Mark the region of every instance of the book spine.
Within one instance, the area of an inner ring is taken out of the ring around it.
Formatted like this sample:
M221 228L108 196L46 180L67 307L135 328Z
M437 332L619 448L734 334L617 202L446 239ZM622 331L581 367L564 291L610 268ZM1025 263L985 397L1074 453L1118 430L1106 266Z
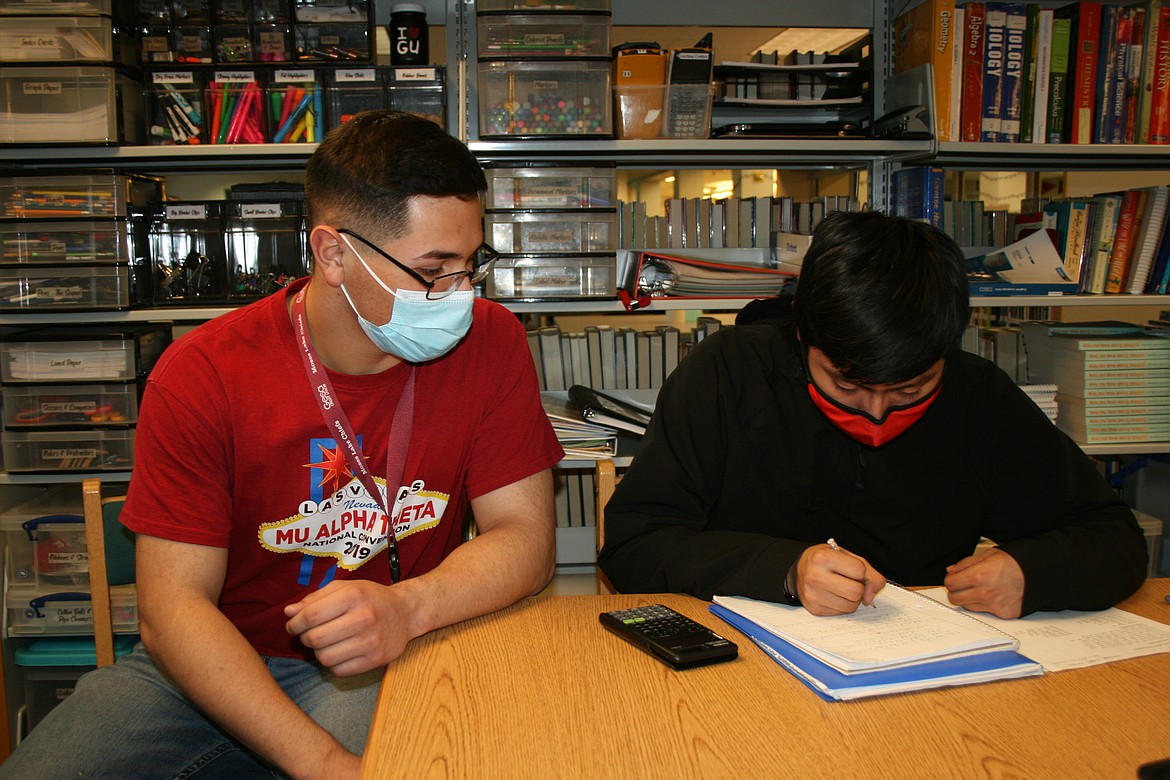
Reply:
M1133 260L1134 250L1138 229L1140 229L1145 196L1149 194L1145 189L1129 189L1122 195L1120 212L1117 216L1117 229L1113 237L1113 251L1109 255L1109 271L1104 282L1104 291L1111 293L1126 291L1126 278L1129 271L1129 263Z
M1160 8L1155 24L1157 29L1153 71L1147 76L1152 88L1150 112L1149 144L1170 144L1170 5Z
M1034 106L1039 73L1038 65L1039 57L1039 17L1040 5L1031 4L1026 7L1024 46L1022 57L1022 72L1020 83L1019 141L1023 143L1031 143L1034 139L1035 110Z
M1134 143L1150 144L1150 123L1152 115L1153 89L1154 75L1157 65L1157 41L1159 33L1159 17L1163 0L1147 0L1143 8L1144 16L1144 37L1142 43L1142 60L1138 74L1138 92L1137 131Z
M1088 222L1089 214L1089 203L1082 201L1074 201L1069 204L1067 231L1063 248L1063 256L1066 272L1071 280L1080 281L1082 273L1082 267L1089 230Z
M941 230L943 226L944 212L945 171L940 167L930 167L925 170L926 185L925 189L927 198L925 206L926 210L924 217L929 224Z
M1099 214L1100 220L1099 225L1097 246L1094 255L1085 292L1096 294L1104 293L1105 284L1108 274L1108 267L1121 204L1121 197L1109 195L1102 198L1100 202Z
M1119 211L1117 227L1114 234L1104 291L1106 293L1120 293L1125 277L1129 251L1139 199L1139 190L1130 189L1124 193Z
M958 141L962 139L962 123L961 119L962 103L962 89L964 76L963 65L963 37L966 25L966 9L962 7L955 7L951 28L953 37L951 48L952 57L951 66L951 79L948 92L950 113L949 132L948 136L951 141Z
M1170 368L1170 354L1126 354L1133 351L1121 351L1117 352L1105 352L1101 354L1089 353L1084 353L1082 359L1078 364L1083 365L1086 369L1101 370L1143 370L1161 368Z
M1118 24L1113 73L1113 96L1112 105L1109 111L1109 143L1117 144L1127 143L1126 136L1130 106L1129 78L1132 59L1135 9L1121 6L1118 10Z
M1067 18L1053 18L1052 45L1048 96L1046 134L1048 143L1060 144L1065 141L1066 116L1068 107L1067 94L1069 86L1069 62L1071 35L1071 20Z
M1000 121L999 141L1007 143L1018 143L1021 139L1021 116L1027 30L1027 18L1026 5L1013 3L1007 7L1004 30L1004 62L1001 82Z
M1093 143L1094 117L1097 93L1097 70L1099 55L1099 37L1103 4L1094 0L1081 0L1076 6L1076 20L1075 33L1072 40L1075 57L1070 58L1070 64L1073 68L1073 79L1070 110L1070 142L1081 144Z
M930 37L931 51L930 61L933 67L935 97L936 129L939 141L947 141L958 140L951 136L951 89L953 62L953 49L956 44L956 32L954 27L955 5L954 0L933 0L927 3L932 8Z
M1147 17L1146 7L1133 7L1132 12L1132 27L1126 72L1125 89L1126 101L1123 137L1126 144L1136 143L1140 128L1141 119L1142 73L1145 62L1145 45ZM1148 115L1146 121L1148 130Z
M961 124L961 141L974 142L981 140L983 94L983 67L985 35L985 4L976 2L966 5L966 16L963 37L963 74Z
M1037 12L1036 21L1037 27L1034 58L1035 84L1030 102L1032 115L1031 122L1032 127L1031 140L1035 143L1047 143L1048 104L1051 85L1051 60L1054 14L1051 9L1041 9Z
M1093 143L1108 143L1111 136L1111 115L1116 105L1116 79L1118 59L1118 32L1120 17L1120 7L1108 3L1102 9L1101 27L1099 34L1097 74L1096 78L1098 98L1094 107L1094 124L1096 129L1093 138Z
M1002 124L1003 81L1005 69L1006 45L1006 23L1007 13L1005 4L993 2L986 4L982 119L980 140L986 142L999 142Z

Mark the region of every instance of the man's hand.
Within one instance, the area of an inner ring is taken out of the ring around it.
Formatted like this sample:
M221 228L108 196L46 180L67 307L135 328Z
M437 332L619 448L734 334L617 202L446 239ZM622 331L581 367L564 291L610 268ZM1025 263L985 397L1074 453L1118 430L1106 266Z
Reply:
M1023 572L1016 560L1002 550L994 548L967 557L948 567L944 583L951 603L972 611L985 612L1000 618L1010 619L1020 617L1025 583Z
M388 586L365 580L333 581L298 602L285 607L286 629L290 634L298 635L303 644L314 651L318 661L339 676L355 675L383 666L400 655L413 637L412 612L400 586Z
M796 591L804 607L812 614L825 616L852 613L858 608L859 604L871 605L878 593L886 583L886 578L874 569L864 558L840 549L834 549L825 543L806 549L796 563Z

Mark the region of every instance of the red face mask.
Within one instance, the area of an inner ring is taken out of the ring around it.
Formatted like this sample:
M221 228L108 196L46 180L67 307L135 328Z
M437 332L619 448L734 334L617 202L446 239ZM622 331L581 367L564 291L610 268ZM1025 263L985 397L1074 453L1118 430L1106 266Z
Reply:
M847 435L861 443L873 447L880 447L903 433L923 416L937 397L941 382L928 395L909 404L889 408L882 419L878 420L861 410L846 406L822 393L810 378L808 389L811 400L831 423Z

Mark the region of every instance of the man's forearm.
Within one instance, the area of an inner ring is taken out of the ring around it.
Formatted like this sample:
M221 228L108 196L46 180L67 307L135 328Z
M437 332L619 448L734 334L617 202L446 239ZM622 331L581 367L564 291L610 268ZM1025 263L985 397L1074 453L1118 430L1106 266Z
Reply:
M201 711L233 737L293 777L337 777L340 764L354 758L283 693L254 649L214 604L193 598L164 605L161 616L145 610L141 636L154 662L170 676Z

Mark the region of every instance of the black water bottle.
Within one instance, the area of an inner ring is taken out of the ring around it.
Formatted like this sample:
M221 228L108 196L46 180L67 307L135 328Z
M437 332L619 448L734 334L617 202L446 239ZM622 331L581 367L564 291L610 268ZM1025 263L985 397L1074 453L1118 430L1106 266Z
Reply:
M428 37L428 29L424 5L417 3L397 3L392 6L388 30L391 49L391 65L396 66L417 66L429 64Z

